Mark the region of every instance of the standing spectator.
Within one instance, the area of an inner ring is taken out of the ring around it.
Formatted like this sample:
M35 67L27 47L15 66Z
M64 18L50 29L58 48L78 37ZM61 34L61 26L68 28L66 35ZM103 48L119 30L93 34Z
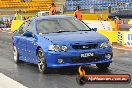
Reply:
M112 6L110 5L112 4L109 4L108 9L108 13L111 13Z
M22 20L22 16L20 15L20 11L17 11L15 15L15 20Z
M80 10L80 6L78 6L77 5L76 10L74 13L74 17L75 17L80 20L82 20L82 14Z
M52 3L50 8L49 11L49 15L55 15L56 13L56 7L54 3Z
M119 25L120 21L118 17L116 15L115 20L115 31L119 31Z

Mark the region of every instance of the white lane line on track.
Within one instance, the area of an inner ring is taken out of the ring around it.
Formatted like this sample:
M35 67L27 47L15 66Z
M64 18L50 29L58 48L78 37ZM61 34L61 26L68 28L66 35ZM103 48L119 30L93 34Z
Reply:
M121 50L132 51L132 49L127 49L123 48L113 47L113 48Z
M29 88L20 83L12 79L1 73L0 74L0 88Z

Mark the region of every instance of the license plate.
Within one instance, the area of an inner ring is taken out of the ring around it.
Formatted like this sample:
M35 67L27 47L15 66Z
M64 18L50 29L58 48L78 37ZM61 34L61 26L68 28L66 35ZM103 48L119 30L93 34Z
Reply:
M93 57L94 55L94 53L85 53L81 54L81 57L85 58L88 57Z

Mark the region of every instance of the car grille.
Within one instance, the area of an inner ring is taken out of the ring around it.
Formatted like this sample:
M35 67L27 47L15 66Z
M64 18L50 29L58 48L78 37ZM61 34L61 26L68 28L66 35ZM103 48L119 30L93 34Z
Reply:
M80 50L78 49L82 50L91 49L96 49L98 45L96 44L89 44L87 45L72 45L72 48L75 49Z
M71 59L73 63L81 63L94 62L99 60L102 59L101 56L99 57L89 57L87 58L75 57Z

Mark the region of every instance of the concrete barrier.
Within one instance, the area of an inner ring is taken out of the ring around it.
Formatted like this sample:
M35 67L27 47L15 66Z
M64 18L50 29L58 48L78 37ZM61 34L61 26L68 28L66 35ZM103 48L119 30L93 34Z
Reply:
M110 24L112 28L112 30L115 30L116 26L115 21L109 21Z
M122 31L122 46L128 47L132 47L132 32L124 31Z
M117 44L124 47L124 46L127 47L132 47L132 32L126 31L114 31L102 30L98 30L97 32L107 37L109 40L111 44Z
M128 24L132 24L132 20L131 18L128 22Z
M116 44L114 43L118 44L119 43L118 40L118 32L117 31L113 31L103 30L97 30L97 32L107 37L109 40L111 44Z
M97 20L83 20L83 22L84 22L91 28L97 28L97 30L103 29L104 31L104 28L101 22Z
M104 28L104 30L113 30L111 25L109 21L100 21Z
M108 14L82 14L82 20L108 20ZM73 16L74 16L74 14L68 14L66 15Z
M124 31L114 31L102 30L98 30L97 32L107 37L109 40L111 44L117 44L124 47L124 46L127 47L132 47L132 32Z
M115 43L123 47L128 47L132 48L132 32L128 31L114 31L102 30L98 30L97 32L105 36L109 39L111 44L115 44Z
M101 30L99 29L104 30L115 30L112 28L115 28L111 25L112 23L115 24L111 21L106 21L92 20L83 20L83 22L84 22L91 28L97 28L97 30ZM115 26L115 25L114 24L114 26Z
M92 20L83 20L83 22L84 22L91 28L97 28L97 32L107 37L109 40L111 44L117 44L122 45L122 37L121 39L122 34L120 37L120 32L118 31L113 31L115 28L115 22L113 21L106 21Z

